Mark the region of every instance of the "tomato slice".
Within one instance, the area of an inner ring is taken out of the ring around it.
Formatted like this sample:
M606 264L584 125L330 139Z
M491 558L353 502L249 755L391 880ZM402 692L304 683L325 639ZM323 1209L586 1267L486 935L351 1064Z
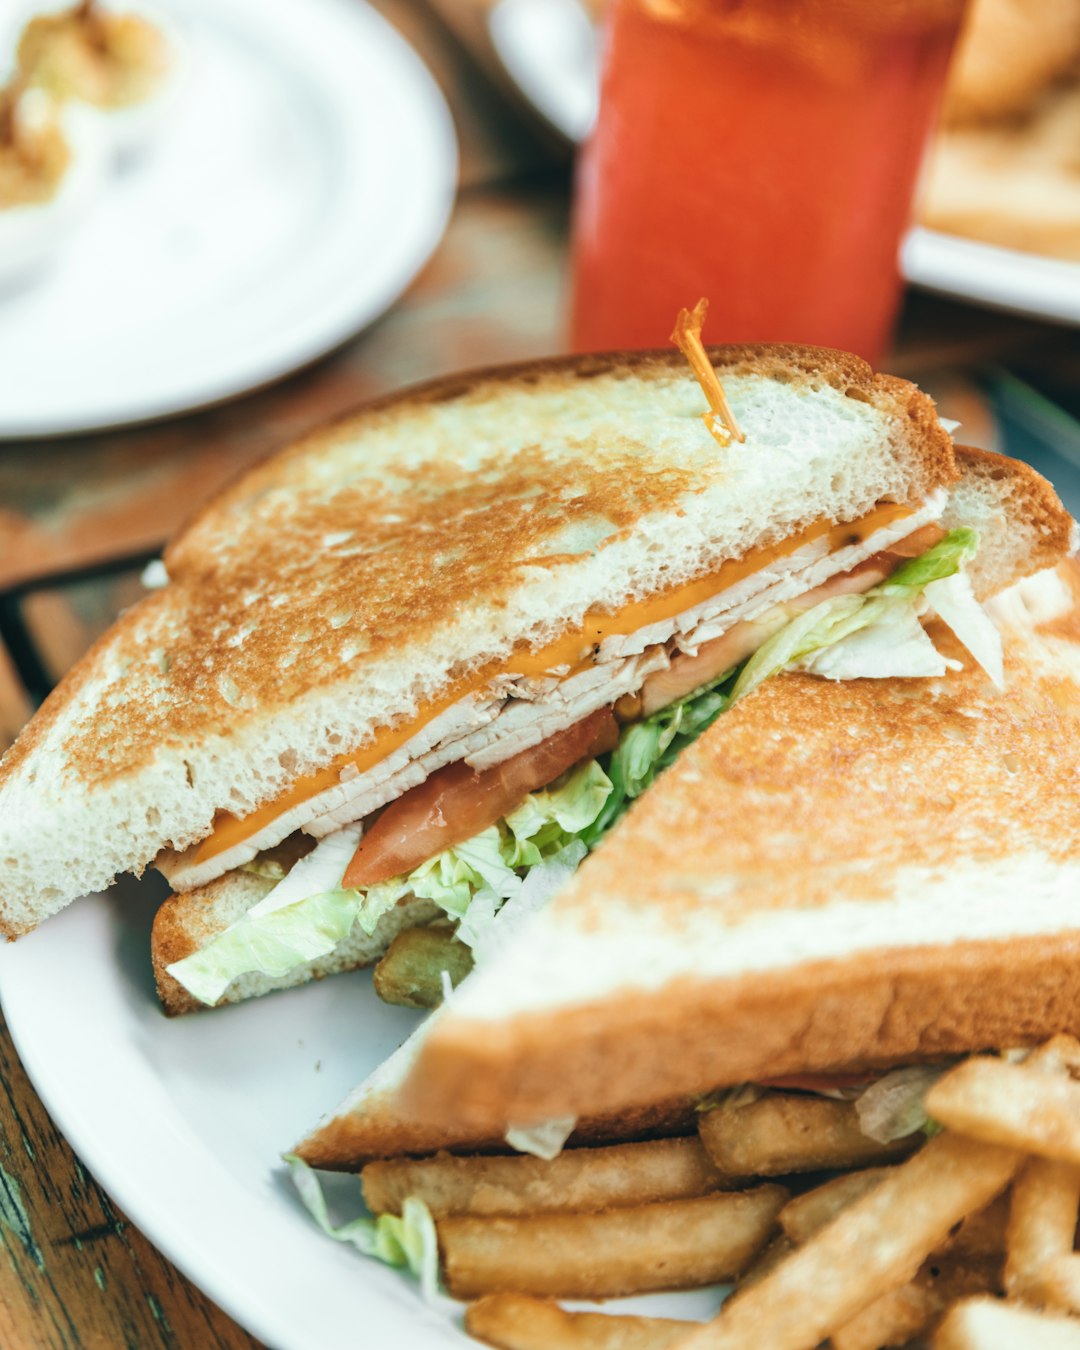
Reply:
M498 765L478 773L462 761L443 768L390 804L365 834L342 879L342 888L367 887L407 872L438 853L481 832L517 807L529 793L548 785L576 763L615 748L620 730L609 706Z
M946 531L937 523L928 523L906 537L889 544L883 555L898 559L915 558L937 544L945 537Z

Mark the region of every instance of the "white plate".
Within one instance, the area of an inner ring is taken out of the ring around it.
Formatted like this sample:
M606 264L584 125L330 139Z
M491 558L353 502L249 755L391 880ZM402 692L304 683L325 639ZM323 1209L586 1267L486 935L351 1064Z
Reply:
M457 155L451 116L430 74L402 37L361 0L157 0L184 36L187 68L183 87L155 143L107 184L83 228L46 277L0 299L0 436L47 435L139 421L205 405L273 380L327 352L383 312L408 284L442 236L454 196Z
M409 1279L323 1237L298 1204L278 1157L406 1036L418 1016L380 1003L365 972L335 978L236 1007L170 1021L158 1009L149 968L149 927L163 888L148 880L82 900L29 936L0 950L0 986L5 1017L26 1069L57 1124L99 1182L162 1251L249 1331L276 1350L347 1350L396 1344L419 1350L473 1346L444 1313L427 1309ZM612 1306L645 1307L656 1315L704 1317L715 1311L719 1297L713 1290L624 1301ZM360 1211L356 1179L335 1177L329 1194L343 1219Z
M578 144L589 132L596 112L599 48L594 28L579 0L500 0L489 17L491 39L505 68L534 107L567 139ZM918 227L906 238L900 258L905 279L922 287L981 304L1073 324L1080 324L1080 265L992 246Z

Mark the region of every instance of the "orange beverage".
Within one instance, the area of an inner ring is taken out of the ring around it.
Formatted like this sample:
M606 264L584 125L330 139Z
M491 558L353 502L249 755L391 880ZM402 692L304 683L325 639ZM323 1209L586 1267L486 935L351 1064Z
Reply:
M937 109L965 0L609 0L598 122L580 163L575 208L572 343L577 350L664 345L678 309L704 294L711 298L710 339L717 341L797 341L846 348L875 361L884 351L900 298L898 247L907 225L922 155Z

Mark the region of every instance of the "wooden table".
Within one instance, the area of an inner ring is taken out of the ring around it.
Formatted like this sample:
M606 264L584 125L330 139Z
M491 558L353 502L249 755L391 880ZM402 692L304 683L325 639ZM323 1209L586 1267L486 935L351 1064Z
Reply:
M139 589L138 570L203 497L247 463L372 394L455 368L545 354L561 349L569 174L569 152L517 105L495 68L483 32L483 0L378 0L379 6L419 48L450 98L462 145L461 197L447 235L431 263L390 315L317 366L271 388L211 411L140 429L0 449L0 748L13 738L32 706ZM256 1344L170 1265L110 1202L55 1130L0 1025L0 1246L0 1348L249 1347ZM922 378L965 423L968 438L987 444L995 433L970 374L987 362L1003 362L1070 378L1077 372L1076 334L925 297L912 297L906 311L892 368Z

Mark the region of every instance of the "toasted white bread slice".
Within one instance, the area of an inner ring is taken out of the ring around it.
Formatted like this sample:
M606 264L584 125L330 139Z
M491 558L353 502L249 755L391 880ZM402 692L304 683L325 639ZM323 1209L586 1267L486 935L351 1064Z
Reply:
M952 448L931 401L907 382L875 374L857 358L823 350L762 346L714 349L711 354L746 439L722 446L703 424L703 397L679 352L574 357L444 380L379 401L248 472L196 517L166 551L168 584L129 610L48 699L0 766L0 934L16 936L82 893L106 886L121 870L139 871L166 849L182 851L206 837L223 811L242 818L279 799L298 783L436 705L464 680L583 628L588 611L608 613L715 571L722 563L781 543L818 523L858 521L882 502L921 503L956 477Z
M969 523L979 530L982 544L969 569L976 591L985 597L1030 569L1053 562L1068 544L1071 523L1046 482L1029 467L1004 457L960 446L956 457L963 473L950 490L942 521L946 529ZM271 885L238 871L204 887L171 897L160 909L153 930L152 954L159 992L167 1012L178 1013L201 1007L167 972L166 966L204 945L266 895ZM429 919L433 910L422 907L394 913L394 923L381 926L371 940L362 939L356 929L330 956L276 981L253 975L234 982L220 1002L232 1002L303 982L306 978L369 964L382 954L378 939L388 943L400 928ZM271 860L282 858L287 868L298 854L268 854ZM304 836L293 835L292 848L308 848L295 842Z
M1005 692L997 690L974 664L939 681L819 681L797 674L775 679L729 711L667 771L515 945L468 979L423 1045L401 1094L401 1108L445 1126L448 1114L472 1130L494 1131L501 1122L611 1113L689 1092L780 1075L876 1065L1036 1041L1058 1030L1080 1031L1080 572L1072 563L1067 574L1045 573L1000 609L1007 632Z

